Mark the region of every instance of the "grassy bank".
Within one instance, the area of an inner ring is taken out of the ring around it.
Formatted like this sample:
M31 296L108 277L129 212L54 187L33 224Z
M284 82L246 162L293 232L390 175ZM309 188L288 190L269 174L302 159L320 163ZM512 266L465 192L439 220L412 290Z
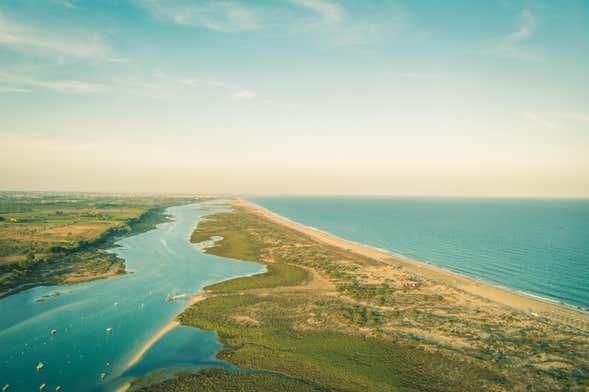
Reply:
M512 390L521 391L584 390L589 384L589 337L582 331L498 306L465 293L407 273L397 267L383 264L347 251L320 243L242 207L238 207L233 212L217 214L202 221L192 235L193 242L204 241L215 235L225 238L206 250L210 254L265 263L268 271L263 274L227 281L207 287L208 298L190 307L178 317L182 324L217 332L224 347L218 357L241 368L278 374L327 390L358 391L406 390L411 391L491 391ZM170 390L200 390L207 383L228 380L226 372L212 372L203 377L196 375L179 377L165 384ZM232 390L248 390L249 376L234 374L230 377ZM423 285L418 289L407 288L404 284L407 280L419 280ZM258 390L276 390L261 384Z
M1 193L0 198L0 283L0 297L12 294L24 289L40 285L60 285L110 277L124 273L125 269L123 260L104 250L111 247L118 239L146 231L167 220L164 211L168 206L191 202L193 198L134 197L75 194L37 194Z
M214 392L223 391L257 392L262 390L269 391L302 392L312 392L321 391L321 389L298 380L288 379L274 375L262 374L252 374L238 373L227 371L220 369L207 369L197 373L186 373L178 375L176 378L165 381L161 383L147 386L143 390L147 392L190 391ZM194 386L199 386L196 390Z
M483 391L485 384L500 381L499 376L481 366L453 361L450 357L427 351L378 336L355 332L348 328L342 329L337 326L348 322L340 311L344 304L338 299L321 298L308 293L283 293L275 296L265 296L242 294L217 296L208 299L184 312L179 319L183 324L209 330L216 330L225 347L218 357L246 369L271 371L316 384L331 390L365 390L369 391L396 390L446 390L469 391L473 387ZM314 320L315 328L304 328L310 316Z
M309 278L309 273L303 269L286 264L269 264L267 267L267 272L249 277L238 278L225 281L205 287L205 290L219 293L223 293L264 288L271 288L283 286L291 286L303 283Z

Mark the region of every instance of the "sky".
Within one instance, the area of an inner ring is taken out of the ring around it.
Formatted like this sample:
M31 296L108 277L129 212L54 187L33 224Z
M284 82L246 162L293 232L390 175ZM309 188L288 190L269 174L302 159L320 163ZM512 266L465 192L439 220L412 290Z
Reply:
M257 194L326 194L428 196L589 197L589 2L582 0L543 1L373 0L127 0L0 0L0 189L109 192L182 192Z

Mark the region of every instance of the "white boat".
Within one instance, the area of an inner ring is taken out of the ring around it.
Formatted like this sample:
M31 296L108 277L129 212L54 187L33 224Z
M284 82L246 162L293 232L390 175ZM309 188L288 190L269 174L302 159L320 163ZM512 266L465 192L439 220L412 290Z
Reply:
M56 329L52 329L51 332L52 335L54 335L58 332L57 331Z
M112 332L112 328L110 327L106 328L106 333L111 333Z
M2 392L7 392L9 390L10 386L9 384L5 384L3 388L2 387Z
M58 392L62 390L62 387L61 386L57 386L55 389L56 392Z
M40 391L44 391L46 387L46 384L44 383L42 383L39 388Z
M40 361L36 367L36 369L39 373L44 367L44 364L41 362Z
M101 381L102 380L104 380L106 378L107 374L103 372L103 373L100 374Z

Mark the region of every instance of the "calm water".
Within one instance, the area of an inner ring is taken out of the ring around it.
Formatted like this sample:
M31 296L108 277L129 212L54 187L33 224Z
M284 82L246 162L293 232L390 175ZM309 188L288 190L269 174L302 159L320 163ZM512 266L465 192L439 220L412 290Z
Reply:
M253 202L290 219L334 234L343 238L386 250L490 282L554 300L589 309L589 200L538 200L383 198L277 197L273 198L249 198Z
M186 307L186 300L166 303L165 296L175 290L179 293L196 293L206 284L237 276L261 272L262 265L230 260L204 254L187 241L200 217L209 212L198 210L196 206L171 207L168 211L176 221L159 225L157 229L122 240L114 251L126 260L127 270L134 272L126 276L66 287L38 287L0 300L0 388L7 383L11 385L11 391L36 391L43 382L47 384L47 390L53 391L57 385L62 385L64 391L112 390L129 376L139 376L163 367L175 369L225 365L215 360L216 351L220 348L215 333L182 327L173 330L158 341L134 367L125 371L125 365L142 344ZM37 303L35 299L57 291L60 295ZM40 360L46 367L39 373L35 368ZM99 380L102 372L109 374L104 381ZM55 336L49 332L54 328L58 330ZM109 335L104 330L109 327L113 329Z

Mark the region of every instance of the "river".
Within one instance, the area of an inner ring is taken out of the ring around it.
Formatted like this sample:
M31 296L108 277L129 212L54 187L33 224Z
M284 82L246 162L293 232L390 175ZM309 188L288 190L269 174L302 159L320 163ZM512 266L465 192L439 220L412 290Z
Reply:
M175 291L179 294L194 294L209 284L234 277L262 272L264 267L259 264L231 260L205 254L189 241L189 237L199 219L221 208L202 203L168 208L167 212L175 220L160 225L154 230L120 240L112 251L124 258L129 274L115 278L62 287L37 287L0 300L0 387L10 383L10 391L34 391L45 382L47 391L53 391L59 384L63 391L98 391L113 390L130 378L143 376L157 369L177 370L227 365L214 359L220 347L214 332L178 326L156 342L138 363L127 370L127 363L144 344L188 305L187 299L165 302L165 297ZM41 371L35 369L40 361L44 366Z

